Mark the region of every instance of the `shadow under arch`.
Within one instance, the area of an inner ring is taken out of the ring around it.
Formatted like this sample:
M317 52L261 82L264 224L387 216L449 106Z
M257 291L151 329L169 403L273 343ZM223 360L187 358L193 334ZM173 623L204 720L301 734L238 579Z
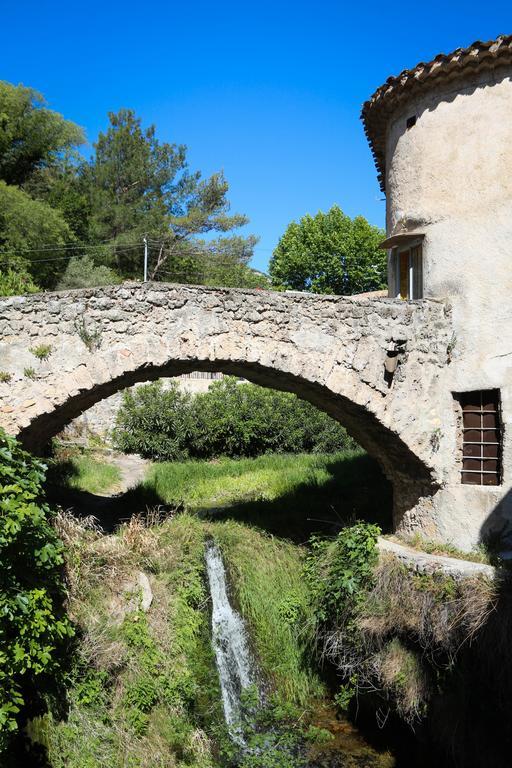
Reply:
M352 437L376 460L393 487L393 514L395 521L399 519L403 511L412 507L421 497L431 495L436 489L429 469L396 433L386 426L368 409L345 396L334 392L324 385L303 378L286 371L252 362L237 362L226 360L177 359L158 364L147 363L117 376L71 395L51 412L39 414L28 426L21 430L18 436L25 448L35 453L43 454L49 441L60 432L68 423L98 402L121 390L136 384L198 371L218 372L244 378L258 385L278 390L291 392L326 413L344 426Z

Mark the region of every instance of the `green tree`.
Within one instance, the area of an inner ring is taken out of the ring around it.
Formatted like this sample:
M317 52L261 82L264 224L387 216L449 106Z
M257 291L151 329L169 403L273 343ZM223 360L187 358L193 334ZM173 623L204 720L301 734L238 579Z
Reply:
M386 252L378 247L385 235L383 231L371 225L361 215L352 219L343 213L338 206L333 206L327 213L319 212L314 216L306 215L298 222L292 222L280 240L270 260L270 275L274 286L278 288L341 295L348 295L386 288Z
M95 154L84 176L89 188L91 204L90 233L91 242L109 242L113 244L113 262L124 276L140 276L142 249L133 246L147 234L150 246L150 275L152 279L168 278L167 271L186 280L189 274L199 270L193 260L196 256L205 257L216 247L214 239L206 245L197 238L212 233L226 233L247 223L247 217L237 214L229 215L228 185L221 172L202 180L200 172L190 172L187 163L185 146L158 142L154 125L145 130L132 110L122 110L116 114L109 113L109 130L100 134L95 145ZM240 238L233 240L231 255L240 252ZM229 245L224 240L219 247L224 253ZM245 247L251 249L253 241L248 239Z
M60 114L48 109L42 96L34 90L20 85L16 86L4 81L0 81L0 179L11 185L21 186L29 183L35 175L60 164L64 155L84 141L83 131L76 125L64 119Z
M39 286L52 288L65 268L66 262L66 251L62 247L73 242L73 234L59 211L42 201L33 199L23 190L15 186L8 186L4 181L0 181L0 273L5 276L9 270L24 275L29 274Z
M255 236L243 237L235 235L228 237L220 237L212 243L204 241L193 241L187 245L182 242L181 249L173 255L165 271L166 279L171 282L185 282L215 286L270 289L271 285L268 277L264 274L255 270L249 266L257 240Z

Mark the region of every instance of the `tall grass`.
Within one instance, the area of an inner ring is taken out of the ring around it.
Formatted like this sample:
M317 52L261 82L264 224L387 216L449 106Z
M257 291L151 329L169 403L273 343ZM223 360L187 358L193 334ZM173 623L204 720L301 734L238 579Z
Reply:
M218 680L210 638L210 607L205 574L204 552L206 539L213 537L222 549L232 588L232 598L245 618L266 689L276 694L280 702L302 706L307 724L308 704L324 690L307 657L308 590L302 577L303 549L233 521L212 522L185 513L166 519L134 517L114 534L106 536L89 521L78 521L68 514L59 516L59 532L66 545L66 564L70 599L69 610L80 631L71 680L66 717L55 713L34 719L28 729L33 738L46 747L50 768L88 768L136 766L140 768L176 768L185 764L195 768L212 768L226 763L218 759L218 744L225 738ZM154 599L146 614L137 608L137 576L141 570L148 576Z
M354 517L376 521L384 531L390 529L391 515L391 490L376 463L360 450L331 454L266 455L252 459L224 459L208 462L191 461L154 464L149 471L145 481L138 489L138 493L165 503L179 505L190 511L200 511L216 517L227 517L256 525L275 534L303 541L313 532L329 533Z
M310 597L307 585L302 573L305 552L302 548L285 541L266 535L239 523L228 521L211 524L211 533L221 548L240 611L249 625L256 653L264 675L283 699L304 706L313 698L322 694L323 688L313 666L307 663L308 649L312 647L314 626L308 618Z
M108 462L106 458L88 451L84 452L76 448L63 448L59 447L49 465L48 480L49 484L58 487L88 492L92 494L105 494L114 490L121 479L121 470L116 466Z

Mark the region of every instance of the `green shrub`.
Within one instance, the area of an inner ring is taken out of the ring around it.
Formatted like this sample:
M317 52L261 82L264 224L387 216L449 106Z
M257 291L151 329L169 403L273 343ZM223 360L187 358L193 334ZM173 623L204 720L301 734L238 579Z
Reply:
M174 381L169 389L164 392L161 381L125 391L122 405L117 416L113 437L116 448L127 453L138 453L145 457L161 460L178 460L188 457L194 431L190 403L191 399L189 395L180 391Z
M15 296L35 293L40 290L34 283L31 276L21 267L14 269L8 269L0 272L0 296Z
M346 626L350 626L350 620L366 597L374 579L374 569L378 556L376 545L378 536L381 532L378 526L364 522L359 522L342 530L333 541L312 537L311 542L311 552L306 563L305 574L314 595L314 606L317 622L321 625L337 625L342 618Z
M28 691L37 687L42 692L43 681L59 672L59 650L73 633L71 624L62 611L63 587L61 568L63 562L62 547L51 524L51 511L42 500L41 490L45 475L44 465L23 451L13 439L0 430L0 753L7 748L10 733L16 730L22 717Z
M192 402L195 428L195 442L191 451L194 456L205 458L222 455L233 457L249 457L272 453L332 452L354 445L341 425L313 406L291 394L261 387L248 383L238 383L235 378L228 377L213 383L208 392L196 396Z
M94 259L89 255L71 257L66 268L57 285L57 290L79 289L84 288L100 286L116 285L120 283L121 279L112 268L102 265L97 265Z
M174 383L169 391L164 391L159 381L127 392L117 418L113 439L117 448L128 453L139 453L146 457L161 460L178 460L187 457L206 459L220 456L237 457L253 457L268 453L291 453L334 452L356 446L341 425L310 404L299 399L293 394L266 389L249 383L238 383L235 378L228 377L213 383L208 392L192 397L180 391Z

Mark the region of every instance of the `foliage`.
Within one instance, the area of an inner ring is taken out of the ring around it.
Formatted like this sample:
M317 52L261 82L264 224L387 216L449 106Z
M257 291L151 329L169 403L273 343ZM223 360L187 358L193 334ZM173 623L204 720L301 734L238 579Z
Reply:
M289 393L278 392L247 383L238 383L235 378L226 377L213 383L208 392L191 397L181 392L174 383L169 390L164 391L160 381L125 392L123 404L119 410L113 435L115 444L121 450L160 460L175 460L187 457L210 458L223 455L233 457L257 456L267 453L327 452L356 447L354 443L339 424L310 404Z
M341 426L324 413L292 394L264 388L248 383L240 383L232 377L226 377L219 381L215 381L206 393L197 395L191 403L196 427L191 454L204 459L220 455L233 456L255 456L267 453L329 452L355 446Z
M20 85L16 86L0 80L0 179L10 185L20 186L28 183L37 175L49 170L60 163L62 155L85 140L80 128L57 113L48 109L42 96L34 90Z
M38 287L34 283L30 275L23 268L15 269L9 268L0 270L0 296L16 296L34 293L38 291Z
M219 254L226 250L233 256L244 243L251 256L254 241L237 237L232 243L225 237L218 251L211 240L207 246L198 238L209 232L226 233L247 223L246 216L229 214L228 185L221 172L202 180L201 174L188 169L185 146L158 142L154 125L143 130L140 120L132 110L121 110L117 113L109 113L109 126L106 132L100 134L95 145L95 154L84 173L84 181L90 191L91 207L89 228L91 242L109 241L115 244L112 263L122 275L136 277L140 276L140 252L131 246L145 234L150 241L150 279L166 277L165 272L181 273L181 283L189 279L194 270L194 258L197 253L207 255L209 250ZM244 265L244 258L233 261Z
M247 217L229 212L228 185L221 172L203 180L201 173L188 170L186 146L158 141L155 126L143 128L140 119L128 108L108 115L108 130L100 133L90 160L85 160L76 150L85 139L80 128L47 107L42 96L30 88L0 81L0 247L11 259L5 266L20 276L12 288L0 275L0 294L26 293L32 284L25 281L28 274L37 286L51 289L88 287L119 282L123 277L141 278L144 235L148 238L150 279L223 284L244 287L265 287L269 281L248 267L257 238L230 234L247 222Z
M68 263L65 271L62 275L57 285L57 290L63 290L84 288L109 285L114 285L120 283L121 279L113 269L103 265L96 265L94 259L89 255L72 257Z
M313 593L316 619L320 626L329 623L335 625L343 618L349 625L372 585L374 577L374 569L377 559L376 543L380 530L377 525L360 521L354 525L342 529L333 541L313 537L311 541L311 553L308 558L305 570L305 574L309 582Z
M31 283L27 282L27 275L41 287L52 287L64 267L65 261L61 259L62 253L59 249L73 241L73 234L59 211L52 208L45 202L31 198L24 190L8 185L0 179L0 247L6 254L2 259L8 259L7 266L11 268L11 272L19 273L18 280L22 286L25 281L28 292L32 291ZM40 246L45 244L51 244L42 255Z
M33 380L36 379L36 372L34 368L30 366L31 367L25 367L24 370L24 376L29 379Z
M117 416L113 437L115 446L120 450L129 453L138 453L145 457L161 460L167 459L178 460L187 456L194 439L194 427L190 405L191 401L190 395L181 391L174 382L168 390L164 391L160 381L125 391L123 395L123 403Z
M334 655L328 639L339 633L341 643L346 646L348 656L350 647L358 647L360 634L357 622L360 613L368 598L368 594L374 583L374 571L378 556L376 544L380 531L379 527L371 523L359 522L342 529L335 539L331 541L313 536L310 542L311 548L303 571L312 593L312 611L316 624L317 642L321 653L332 659ZM347 709L358 688L358 672L346 667L343 671L345 680L340 686L335 701L341 710Z
M384 236L383 230L371 225L361 215L351 219L335 205L327 213L319 212L314 216L306 215L298 222L292 222L280 240L270 260L270 275L274 286L281 289L348 295L385 288L386 284L386 252L378 247Z
M214 768L217 764L211 742L203 729L207 726L217 733L224 733L220 696L210 636L204 576L204 555L205 527L199 521L185 515L168 520L134 518L109 537L64 515L60 521L67 546L66 555L70 587L70 608L77 617L81 633L68 693L69 711L62 720L55 712L43 732L36 733L36 738L46 747L48 764L54 768L88 768L136 766L140 768L173 768L183 764L195 768ZM123 592L127 583L136 586L136 576L141 568L149 573L154 600L148 613L142 610L136 591Z
M22 717L27 695L36 685L40 692L48 675L58 675L60 666L59 653L67 639L73 635L71 624L62 611L63 586L61 567L63 562L62 547L51 524L52 512L42 500L41 490L45 475L45 466L20 449L15 440L0 430L0 714L0 751L8 746L9 734L17 728Z
M42 344L37 346L29 349L30 351L38 360L43 361L47 359L50 355L52 351L52 346L49 344Z

